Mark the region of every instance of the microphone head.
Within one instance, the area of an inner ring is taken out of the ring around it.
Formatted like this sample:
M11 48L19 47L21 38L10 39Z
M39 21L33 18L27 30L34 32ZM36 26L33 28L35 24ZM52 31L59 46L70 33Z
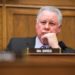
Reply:
M65 43L61 41L60 40L59 45L63 51L66 47L67 48L68 47L64 44Z

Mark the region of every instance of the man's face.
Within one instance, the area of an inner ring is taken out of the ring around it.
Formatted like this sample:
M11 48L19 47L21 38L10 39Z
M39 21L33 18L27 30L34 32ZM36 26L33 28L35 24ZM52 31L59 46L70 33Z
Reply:
M43 11L42 14L38 20L38 22L36 24L36 33L39 38L41 38L44 34L49 33L56 33L56 34L60 32L61 28L59 25L58 21L58 17L57 17L56 13L47 11Z

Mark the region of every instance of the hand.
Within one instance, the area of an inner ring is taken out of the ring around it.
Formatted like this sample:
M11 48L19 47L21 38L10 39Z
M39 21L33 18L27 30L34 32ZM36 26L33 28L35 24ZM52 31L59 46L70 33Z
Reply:
M48 33L44 34L41 38L43 41L43 42L48 43L49 46L53 48L60 48L58 44L58 40L56 34L57 33Z

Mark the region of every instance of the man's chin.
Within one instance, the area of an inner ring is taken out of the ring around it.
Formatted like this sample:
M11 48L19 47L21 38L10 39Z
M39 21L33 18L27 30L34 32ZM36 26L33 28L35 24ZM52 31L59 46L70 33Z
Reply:
M40 40L42 44L47 45L48 45L48 42L46 38L42 39L42 37Z

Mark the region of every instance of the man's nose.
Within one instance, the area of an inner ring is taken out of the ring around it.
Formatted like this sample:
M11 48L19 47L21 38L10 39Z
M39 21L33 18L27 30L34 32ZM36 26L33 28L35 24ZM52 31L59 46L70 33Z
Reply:
M45 26L46 29L49 29L49 24L48 22Z

